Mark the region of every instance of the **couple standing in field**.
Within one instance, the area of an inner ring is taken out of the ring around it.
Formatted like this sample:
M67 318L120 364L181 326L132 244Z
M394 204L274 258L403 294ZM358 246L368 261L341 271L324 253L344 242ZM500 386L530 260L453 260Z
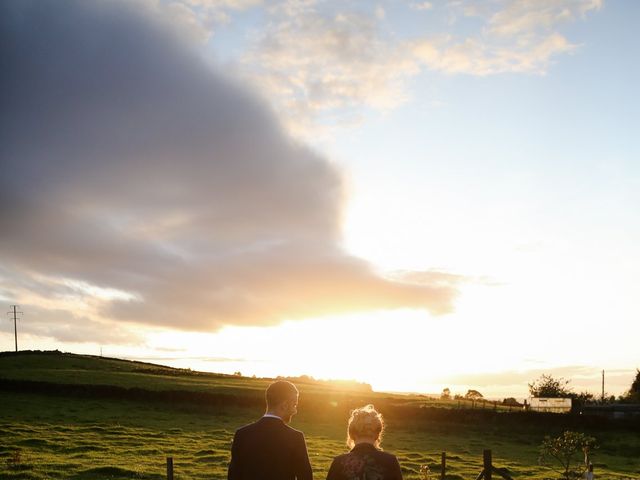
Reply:
M292 383L285 381L275 381L266 390L266 413L260 420L236 430L231 451L231 459L228 470L228 480L312 480L313 476L303 433L290 427L288 424L297 411L299 391ZM334 458L327 476L327 480L403 480L397 457L380 450L380 441L384 426L383 418L371 404L352 411L348 424L347 444L351 450L347 453Z

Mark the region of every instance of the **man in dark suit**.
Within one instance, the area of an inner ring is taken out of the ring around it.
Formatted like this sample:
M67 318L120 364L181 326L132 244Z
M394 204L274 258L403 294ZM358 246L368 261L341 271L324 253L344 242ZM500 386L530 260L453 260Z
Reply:
M261 419L236 431L231 450L231 459L228 470L228 480L312 480L312 471L303 433L288 426L292 416L296 414L299 394L297 389L292 383L285 381L276 381L266 389L266 413Z

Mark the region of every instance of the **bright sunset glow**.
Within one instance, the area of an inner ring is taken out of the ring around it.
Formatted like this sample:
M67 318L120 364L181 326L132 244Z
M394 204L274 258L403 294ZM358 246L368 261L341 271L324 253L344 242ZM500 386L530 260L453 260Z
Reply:
M570 379L574 390L598 393L603 369L608 394L623 394L639 366L640 310L640 171L637 37L640 3L599 0L407 1L108 1L19 3L0 7L2 27L12 46L3 83L0 196L4 229L0 241L0 300L25 312L18 324L20 349L52 349L137 359L199 370L262 376L299 375L369 382L376 390L429 393L477 389L488 397L525 397L528 383L544 372ZM13 322L0 322L0 350L14 349Z

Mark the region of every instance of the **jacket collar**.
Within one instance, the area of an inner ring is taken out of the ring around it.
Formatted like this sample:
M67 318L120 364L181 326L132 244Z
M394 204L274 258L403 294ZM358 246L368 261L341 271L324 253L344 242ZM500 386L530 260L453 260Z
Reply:
M351 451L361 452L370 451L379 451L379 449L372 444L368 443L361 443L354 446Z
M272 423L280 423L283 425L285 425L284 421L279 417L275 416L264 416L259 419L259 421L263 422L261 421Z

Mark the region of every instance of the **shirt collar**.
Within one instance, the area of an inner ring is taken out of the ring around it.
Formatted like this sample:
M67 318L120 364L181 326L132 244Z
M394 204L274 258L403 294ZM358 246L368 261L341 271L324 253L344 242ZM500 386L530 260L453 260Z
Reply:
M278 419L282 421L282 418L276 415L267 413L268 414L263 415L262 419L263 418L274 418Z

